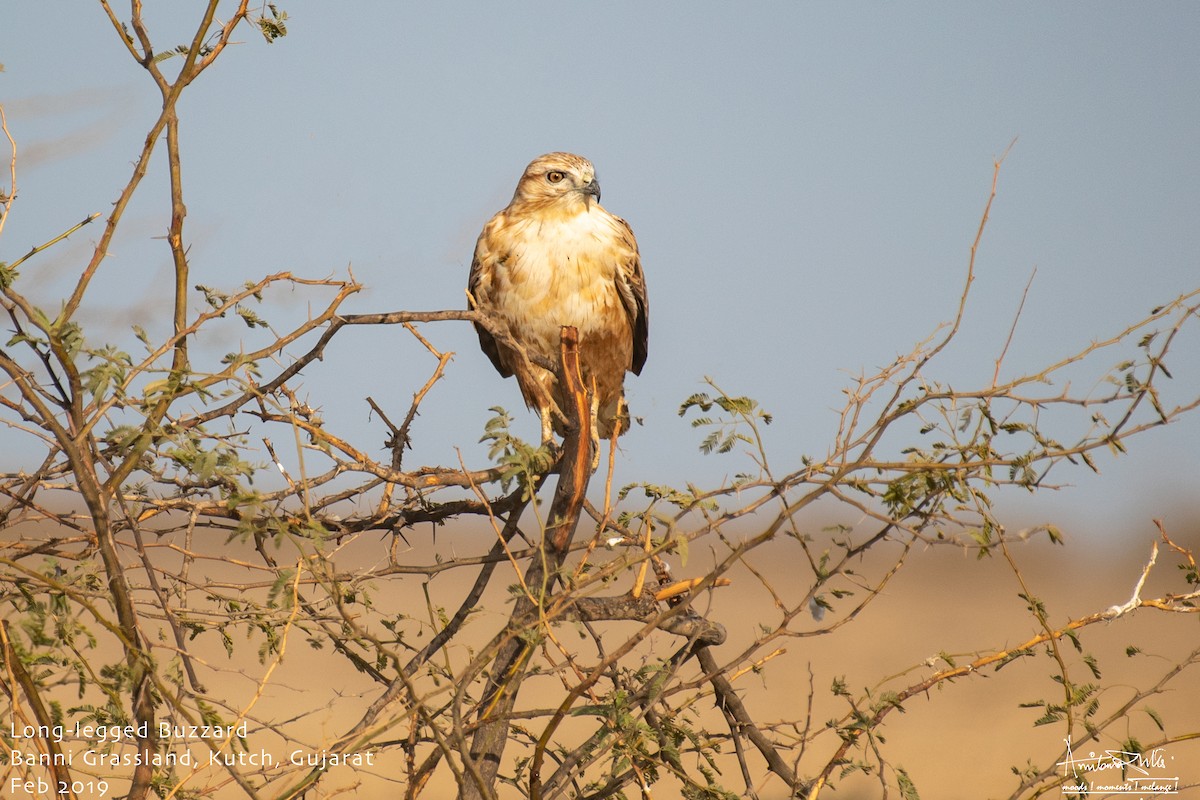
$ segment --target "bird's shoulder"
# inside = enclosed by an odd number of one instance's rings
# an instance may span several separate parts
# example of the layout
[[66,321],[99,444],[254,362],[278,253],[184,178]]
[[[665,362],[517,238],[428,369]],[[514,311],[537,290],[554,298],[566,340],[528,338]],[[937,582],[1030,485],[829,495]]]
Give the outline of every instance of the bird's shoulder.
[[504,232],[508,224],[507,208],[496,213],[484,226],[477,240],[472,260],[468,283],[468,291],[475,292],[481,282],[489,280],[496,263],[503,260],[503,254],[507,248],[507,237]]

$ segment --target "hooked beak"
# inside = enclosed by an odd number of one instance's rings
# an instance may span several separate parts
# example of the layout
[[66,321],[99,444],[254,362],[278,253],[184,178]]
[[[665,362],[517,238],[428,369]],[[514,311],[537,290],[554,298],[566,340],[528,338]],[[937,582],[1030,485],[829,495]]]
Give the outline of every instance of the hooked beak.
[[594,198],[595,202],[600,202],[601,192],[599,184],[594,177],[590,182],[581,188],[581,192],[585,195],[585,203],[590,205],[591,200],[588,198]]

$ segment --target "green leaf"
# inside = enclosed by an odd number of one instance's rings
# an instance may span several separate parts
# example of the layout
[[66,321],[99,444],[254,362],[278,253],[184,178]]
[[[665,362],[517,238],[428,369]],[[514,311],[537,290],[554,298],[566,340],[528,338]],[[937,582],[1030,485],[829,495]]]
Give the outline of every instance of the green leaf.
[[252,310],[239,305],[236,309],[236,312],[242,319],[248,327],[253,328],[257,327],[268,328],[270,323],[260,317]]
[[288,16],[287,11],[279,11],[275,4],[267,4],[267,8],[271,16],[269,19],[266,15],[260,17],[255,20],[261,33],[268,44],[274,43],[278,39],[287,35],[286,23]]
[[680,560],[680,564],[681,568],[687,565],[689,550],[689,541],[687,537],[683,535],[679,535],[674,538],[673,542],[674,548]]
[[678,416],[683,417],[689,409],[695,406],[700,408],[701,411],[708,412],[712,407],[712,401],[709,395],[705,393],[694,393],[682,402],[678,410]]
[[604,706],[596,705],[585,705],[573,709],[569,712],[569,716],[595,716],[604,718],[608,718],[610,709]]
[[903,800],[920,800],[917,789],[906,771],[902,767],[896,766],[897,778],[897,783]]

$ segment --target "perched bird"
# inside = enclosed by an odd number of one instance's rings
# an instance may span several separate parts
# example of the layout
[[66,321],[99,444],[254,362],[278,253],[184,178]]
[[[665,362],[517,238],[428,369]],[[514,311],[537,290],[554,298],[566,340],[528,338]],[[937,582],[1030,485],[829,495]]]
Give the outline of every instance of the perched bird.
[[[592,393],[593,439],[610,438],[620,419],[620,431],[629,427],[622,383],[627,370],[639,375],[647,358],[648,330],[647,294],[637,244],[629,225],[600,206],[600,190],[592,163],[577,155],[558,151],[535,158],[524,171],[510,204],[485,224],[476,246],[469,277],[468,295],[474,306],[500,320],[529,355],[558,363],[561,325],[578,329],[580,366],[584,385]],[[519,354],[496,339],[482,325],[476,324],[481,347],[503,377],[516,374],[526,405],[539,411],[543,443],[550,443],[553,431],[564,434],[559,410],[568,406],[554,373],[536,364],[524,370]]]

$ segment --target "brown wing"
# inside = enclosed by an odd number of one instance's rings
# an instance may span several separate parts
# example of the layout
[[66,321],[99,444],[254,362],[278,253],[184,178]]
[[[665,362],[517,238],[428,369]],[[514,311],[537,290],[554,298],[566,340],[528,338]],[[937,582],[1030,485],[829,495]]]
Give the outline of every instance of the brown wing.
[[615,218],[620,223],[619,231],[632,256],[619,267],[617,283],[623,306],[630,322],[633,335],[633,353],[631,371],[635,374],[640,374],[648,355],[648,299],[644,276],[636,241],[630,226],[623,219]]
[[[495,265],[502,260],[501,255],[494,251],[489,245],[490,234],[497,225],[504,212],[500,212],[485,226],[478,239],[468,279],[468,292],[478,305],[481,285],[488,284],[489,291]],[[482,325],[474,323],[481,348],[502,377],[510,377],[513,373],[504,364],[500,356],[499,345],[490,332]],[[477,309],[485,311],[490,310],[485,306]]]

